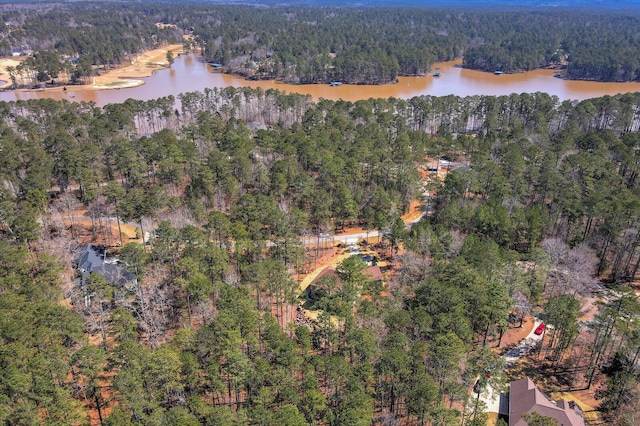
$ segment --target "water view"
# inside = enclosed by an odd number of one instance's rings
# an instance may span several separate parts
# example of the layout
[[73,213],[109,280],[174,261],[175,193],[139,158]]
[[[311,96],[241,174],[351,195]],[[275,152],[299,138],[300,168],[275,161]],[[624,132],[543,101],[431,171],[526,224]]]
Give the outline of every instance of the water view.
[[439,76],[400,77],[397,84],[373,86],[357,85],[294,85],[271,81],[251,81],[213,71],[211,67],[193,55],[184,55],[176,60],[171,69],[160,69],[154,76],[141,79],[145,84],[132,88],[97,90],[85,90],[69,87],[67,91],[48,91],[40,90],[17,92],[10,91],[0,92],[0,101],[40,98],[66,99],[72,101],[92,101],[101,106],[111,103],[120,103],[129,98],[146,100],[193,91],[202,91],[208,87],[260,87],[266,90],[272,88],[284,91],[311,95],[315,100],[319,98],[354,101],[362,99],[392,97],[406,99],[422,95],[442,96],[451,95],[463,96],[482,95],[493,95],[497,96],[528,92],[545,92],[556,96],[561,100],[581,100],[608,95],[640,91],[640,83],[607,83],[564,80],[555,76],[555,70],[537,70],[525,73],[500,75],[460,68],[461,60],[437,64]]

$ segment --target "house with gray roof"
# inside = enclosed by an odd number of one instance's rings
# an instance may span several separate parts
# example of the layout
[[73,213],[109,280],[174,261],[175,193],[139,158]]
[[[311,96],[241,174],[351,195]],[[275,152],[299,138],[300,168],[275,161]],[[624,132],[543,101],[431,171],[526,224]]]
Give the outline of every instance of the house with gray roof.
[[117,258],[113,257],[107,257],[105,248],[88,244],[80,251],[76,261],[76,268],[80,273],[82,289],[86,291],[86,279],[92,273],[97,273],[105,277],[105,278],[110,285],[122,286],[128,281],[133,279],[133,275],[128,272],[125,268],[118,264]]

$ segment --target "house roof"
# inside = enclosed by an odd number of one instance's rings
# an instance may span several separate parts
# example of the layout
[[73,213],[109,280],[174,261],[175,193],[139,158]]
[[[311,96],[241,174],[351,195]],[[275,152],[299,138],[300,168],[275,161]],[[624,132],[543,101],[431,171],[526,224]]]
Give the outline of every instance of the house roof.
[[553,418],[558,421],[560,426],[584,426],[584,419],[580,407],[572,401],[568,401],[560,400],[556,402],[550,401],[535,385],[529,378],[518,380],[510,383],[509,408],[509,426],[526,426],[527,422],[522,418],[523,414],[536,412],[540,415]]
[[84,272],[92,272],[97,270],[103,265],[104,261],[104,251],[92,246],[91,244],[87,244],[87,245],[81,252],[77,263],[78,269]]
[[97,273],[105,277],[108,283],[112,285],[122,285],[127,281],[132,279],[133,275],[117,264],[113,258],[106,259],[105,249],[88,244],[80,253],[76,262],[77,268],[81,273],[81,286],[86,290],[86,278],[92,273]]
[[[383,280],[383,276],[379,266],[370,266],[363,270],[363,275],[374,281],[379,281]],[[316,284],[319,279],[324,276],[335,276],[337,280],[338,285],[342,285],[336,272],[334,266],[330,266],[321,271],[311,284]]]
[[252,122],[248,122],[247,124],[247,128],[252,131],[265,130],[266,130],[269,128],[263,123],[255,121],[254,121]]

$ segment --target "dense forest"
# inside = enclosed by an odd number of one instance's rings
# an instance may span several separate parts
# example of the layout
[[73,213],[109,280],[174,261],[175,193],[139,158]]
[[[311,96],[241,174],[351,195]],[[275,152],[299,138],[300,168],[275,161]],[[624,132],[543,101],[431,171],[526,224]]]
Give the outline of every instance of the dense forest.
[[640,16],[634,13],[579,11],[486,11],[462,9],[259,7],[203,4],[110,3],[98,4],[71,3],[32,7],[3,6],[0,54],[9,55],[14,51],[33,50],[34,56],[11,72],[14,85],[28,77],[32,85],[47,82],[81,83],[97,68],[107,68],[132,59],[136,53],[163,43],[179,41],[186,35],[185,48],[200,48],[206,60],[221,65],[222,70],[255,79],[276,79],[291,83],[326,83],[337,81],[353,84],[375,84],[394,83],[397,76],[422,75],[429,73],[433,63],[463,57],[463,67],[487,71],[519,72],[544,67],[562,69],[566,78],[602,81],[638,81],[640,77],[640,41],[636,29],[640,24]]
[[[232,87],[182,94],[178,110],[173,97],[96,107],[92,104],[36,100],[0,103],[0,179],[0,421],[6,424],[87,424],[89,416],[105,425],[259,425],[486,424],[480,401],[469,389],[479,374],[498,388],[508,379],[490,345],[521,318],[533,312],[555,327],[538,354],[546,371],[575,388],[597,386],[601,410],[608,424],[631,425],[637,407],[640,303],[628,287],[636,282],[640,265],[639,96],[635,94],[564,103],[543,93],[490,97],[458,97],[312,102],[308,96]],[[328,234],[350,223],[380,232],[395,269],[382,285],[370,280],[359,257],[347,257],[336,268],[340,283],[326,279],[318,283],[321,314],[313,321],[289,322],[301,300],[296,275],[308,266],[302,236]],[[94,272],[82,287],[73,278],[73,255],[82,242],[73,220],[81,210],[92,220],[93,239],[103,236],[108,220],[133,224],[155,235],[145,243],[110,241],[132,280],[116,286]],[[420,172],[427,157],[448,159],[462,164],[425,188]],[[400,215],[428,189],[428,215],[409,229]],[[599,292],[606,292],[599,314],[589,322],[579,322],[581,302]]]

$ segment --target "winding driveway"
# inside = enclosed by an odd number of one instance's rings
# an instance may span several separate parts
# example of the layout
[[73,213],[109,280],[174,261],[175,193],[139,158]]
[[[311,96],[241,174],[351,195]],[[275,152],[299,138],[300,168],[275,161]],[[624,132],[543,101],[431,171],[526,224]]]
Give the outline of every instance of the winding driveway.
[[[531,332],[516,345],[502,356],[506,367],[512,366],[517,360],[531,352],[543,338],[545,333],[536,336],[535,331],[541,322],[536,317]],[[497,392],[488,384],[486,388],[481,394],[479,399],[486,404],[486,412],[491,413],[508,414],[508,404],[506,407],[500,402],[506,398],[500,397],[505,394]]]

